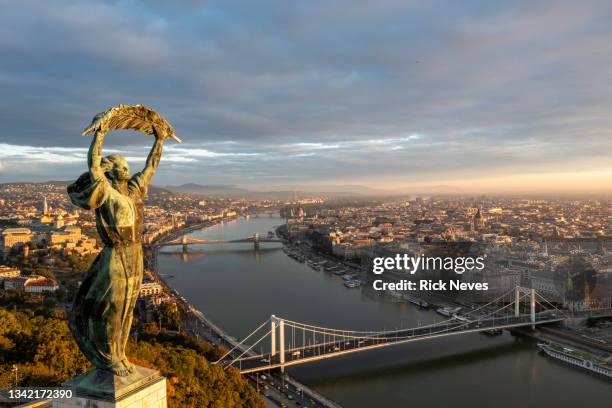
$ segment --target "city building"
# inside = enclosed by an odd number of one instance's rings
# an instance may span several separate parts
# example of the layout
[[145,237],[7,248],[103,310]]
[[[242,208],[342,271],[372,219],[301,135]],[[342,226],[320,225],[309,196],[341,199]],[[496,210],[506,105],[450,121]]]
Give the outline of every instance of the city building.
[[4,290],[23,290],[27,293],[34,293],[53,292],[60,288],[56,281],[46,277],[35,275],[30,275],[28,276],[21,276],[10,278],[4,280]]
[[140,297],[148,297],[161,294],[163,290],[162,286],[159,283],[155,282],[143,282],[141,286],[140,293]]
[[30,229],[26,228],[7,228],[2,231],[2,245],[4,250],[10,250],[14,246],[29,243],[32,241],[32,233]]
[[2,265],[1,267],[0,265],[0,283],[2,283],[5,279],[14,278],[15,278],[21,275],[21,271],[17,268]]
[[54,231],[50,233],[49,240],[49,244],[52,245],[70,243],[77,243],[81,238],[81,228],[74,226],[67,226],[60,230]]

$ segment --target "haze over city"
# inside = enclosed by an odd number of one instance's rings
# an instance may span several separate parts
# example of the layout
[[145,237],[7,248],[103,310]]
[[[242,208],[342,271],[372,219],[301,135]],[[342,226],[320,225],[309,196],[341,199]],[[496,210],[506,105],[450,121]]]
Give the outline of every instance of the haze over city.
[[[612,115],[612,80],[610,47],[612,8],[609,2],[515,2],[492,6],[485,1],[430,3],[387,1],[355,6],[355,2],[182,2],[61,2],[7,1],[0,6],[0,84],[0,182],[73,179],[83,168],[90,138],[78,136],[95,114],[119,103],[142,103],[162,112],[185,142],[179,146],[168,143],[155,184],[160,186],[191,182],[263,189],[292,189],[358,185],[395,192],[572,192],[609,193],[612,182]],[[135,171],[140,168],[151,142],[139,133],[110,134],[105,152],[121,148]]]

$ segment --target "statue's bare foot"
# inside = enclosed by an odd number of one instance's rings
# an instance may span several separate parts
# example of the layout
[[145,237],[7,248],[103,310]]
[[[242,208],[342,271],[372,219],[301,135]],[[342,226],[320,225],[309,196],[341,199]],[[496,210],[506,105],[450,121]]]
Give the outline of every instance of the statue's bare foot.
[[127,369],[129,374],[133,373],[135,368],[133,364],[126,358],[124,358],[121,362],[125,368],[126,369]]
[[134,366],[126,359],[125,359],[121,361],[113,364],[111,368],[111,370],[115,375],[123,377],[127,376],[133,372],[134,370]]
[[116,363],[111,366],[111,371],[117,376],[125,377],[125,376],[129,375],[129,370],[120,362]]

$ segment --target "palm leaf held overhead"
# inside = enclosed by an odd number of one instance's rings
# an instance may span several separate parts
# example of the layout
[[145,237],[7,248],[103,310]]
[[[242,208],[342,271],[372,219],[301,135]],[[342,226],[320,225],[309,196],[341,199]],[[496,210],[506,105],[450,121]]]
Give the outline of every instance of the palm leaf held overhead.
[[142,105],[136,105],[132,106],[121,104],[119,106],[111,108],[104,112],[99,113],[92,119],[92,123],[81,133],[84,135],[99,131],[106,132],[110,130],[129,129],[140,131],[150,135],[159,132],[161,137],[171,138],[180,143],[181,139],[176,136],[172,127],[163,117],[153,110]]

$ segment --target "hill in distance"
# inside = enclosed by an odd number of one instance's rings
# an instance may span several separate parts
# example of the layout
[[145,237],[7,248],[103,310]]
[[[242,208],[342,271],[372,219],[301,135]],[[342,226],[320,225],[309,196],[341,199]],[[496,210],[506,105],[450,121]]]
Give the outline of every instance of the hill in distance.
[[[180,185],[170,185],[162,187],[151,184],[148,190],[149,194],[163,193],[168,194],[178,193],[217,197],[257,199],[272,199],[283,200],[292,199],[297,196],[301,198],[322,196],[342,198],[346,197],[369,196],[385,196],[394,195],[392,191],[381,190],[364,186],[356,185],[322,186],[305,186],[298,188],[293,188],[289,186],[254,187],[250,189],[240,187],[232,185],[202,185],[195,183],[187,183]],[[75,180],[48,180],[50,181],[12,182],[0,183],[0,185],[15,185],[19,184],[42,185],[52,185],[58,187],[66,187]]]
[[[66,187],[70,184],[76,180],[49,180],[51,181],[37,182],[36,181],[32,182],[27,181],[25,182],[10,182],[0,183],[0,186],[5,185],[16,185],[20,184],[25,185],[23,184],[32,185],[52,185],[58,187]],[[150,184],[148,191],[150,193],[166,193],[171,194],[170,191]]]
[[224,197],[238,197],[262,199],[268,198],[273,199],[286,199],[291,198],[297,195],[301,197],[308,196],[313,196],[323,194],[329,196],[345,197],[348,196],[356,196],[391,195],[393,192],[356,185],[330,186],[308,186],[295,189],[288,186],[281,186],[265,188],[261,187],[257,188],[248,189],[232,185],[202,185],[195,183],[187,183],[177,186],[168,185],[163,188],[174,193],[185,193]]
[[241,188],[228,185],[202,185],[194,183],[188,183],[177,186],[166,186],[163,188],[171,192],[180,193],[220,196],[234,196],[247,195],[251,191]]

